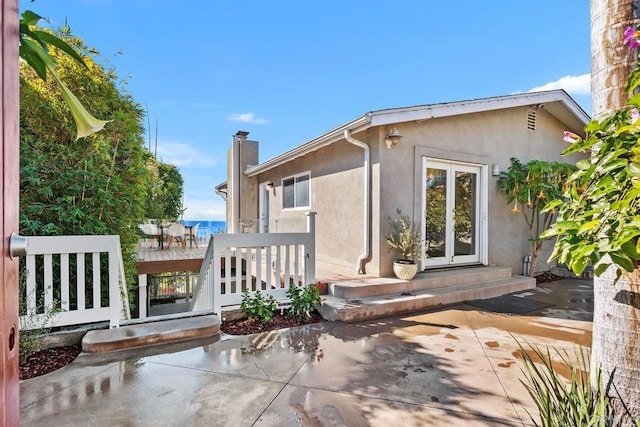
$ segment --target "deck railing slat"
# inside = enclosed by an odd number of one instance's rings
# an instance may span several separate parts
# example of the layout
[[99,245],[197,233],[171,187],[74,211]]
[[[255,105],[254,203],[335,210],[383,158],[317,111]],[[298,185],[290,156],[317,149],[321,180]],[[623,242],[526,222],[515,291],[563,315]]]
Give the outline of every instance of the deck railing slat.
[[[28,238],[28,246],[25,265],[26,269],[26,312],[21,315],[21,324],[23,329],[83,324],[109,320],[111,328],[119,326],[120,319],[129,316],[127,305],[122,303],[121,295],[126,297],[126,289],[121,291],[120,286],[126,281],[119,279],[123,272],[119,236],[36,236]],[[107,307],[102,307],[102,270],[101,253],[108,253],[108,281],[109,303]],[[88,272],[86,260],[89,254],[91,259],[91,279],[92,292],[87,293],[89,282],[86,276]],[[54,300],[60,298],[59,305],[54,306]],[[57,261],[60,268],[53,268]],[[72,273],[76,280],[71,280]],[[73,265],[74,271],[70,271]]]
[[[309,219],[307,233],[253,233],[221,234],[212,236],[207,249],[207,254],[211,253],[211,259],[204,259],[191,306],[191,310],[212,307],[215,313],[220,315],[223,305],[237,305],[241,303],[243,288],[253,292],[261,290],[277,299],[285,298],[289,285],[306,286],[314,275],[315,253],[315,225],[313,219]],[[209,276],[213,279],[205,281],[204,278]],[[203,301],[207,298],[212,298],[212,301]],[[313,218],[314,213],[308,215]]]

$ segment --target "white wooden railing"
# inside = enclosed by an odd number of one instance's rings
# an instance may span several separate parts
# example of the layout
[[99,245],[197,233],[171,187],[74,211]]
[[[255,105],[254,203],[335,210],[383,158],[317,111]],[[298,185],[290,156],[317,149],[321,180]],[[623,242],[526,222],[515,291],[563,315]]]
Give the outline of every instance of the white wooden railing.
[[272,295],[277,299],[285,299],[290,284],[297,286],[305,286],[315,281],[315,212],[309,212],[307,220],[307,232],[299,233],[259,233],[215,234],[211,236],[193,295],[191,310],[212,310],[220,316],[223,306],[238,305],[242,302],[242,291],[246,289],[254,292],[259,289],[263,294]]
[[[108,236],[67,236],[27,237],[25,292],[23,296],[26,311],[20,320],[22,329],[72,325],[104,321],[109,321],[111,327],[118,327],[121,318],[128,319],[130,315],[119,236],[111,235]],[[107,265],[108,296],[103,294],[101,261],[105,256]],[[103,299],[108,299],[108,305],[101,304]]]

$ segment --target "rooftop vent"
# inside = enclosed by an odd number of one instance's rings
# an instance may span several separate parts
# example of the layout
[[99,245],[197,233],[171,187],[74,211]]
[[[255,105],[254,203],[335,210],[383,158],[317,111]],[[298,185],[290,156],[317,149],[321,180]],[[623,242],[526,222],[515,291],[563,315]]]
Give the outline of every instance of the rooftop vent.
[[536,129],[536,110],[534,109],[528,109],[527,112],[527,127],[529,131],[535,131]]

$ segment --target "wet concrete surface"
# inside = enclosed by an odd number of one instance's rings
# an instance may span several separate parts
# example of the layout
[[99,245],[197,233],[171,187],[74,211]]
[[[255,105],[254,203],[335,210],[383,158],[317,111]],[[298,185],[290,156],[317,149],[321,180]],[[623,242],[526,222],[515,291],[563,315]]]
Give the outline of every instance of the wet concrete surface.
[[543,285],[518,297],[542,303],[530,306],[543,308],[520,314],[494,313],[465,303],[427,311],[350,324],[329,322],[242,337],[224,336],[216,343],[198,342],[196,347],[185,349],[188,344],[164,348],[160,354],[130,352],[123,361],[83,354],[69,366],[44,376],[21,382],[21,426],[59,425],[126,426],[244,426],[379,426],[520,426],[533,424],[526,411],[536,411],[522,383],[518,341],[567,349],[571,355],[578,344],[590,345],[592,304],[591,281],[564,280]]

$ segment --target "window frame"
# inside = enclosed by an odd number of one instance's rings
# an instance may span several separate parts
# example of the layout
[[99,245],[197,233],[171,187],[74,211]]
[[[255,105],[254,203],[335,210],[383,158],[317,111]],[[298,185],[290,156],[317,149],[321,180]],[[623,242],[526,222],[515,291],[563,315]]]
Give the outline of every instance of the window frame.
[[[297,174],[288,176],[281,179],[282,193],[282,210],[285,211],[308,210],[311,206],[311,175],[310,171],[306,171]],[[297,187],[298,183],[297,179],[305,176],[307,177],[308,189],[307,188],[308,201],[307,205],[299,206],[297,200]],[[293,179],[293,207],[285,207],[285,181],[289,180]]]

